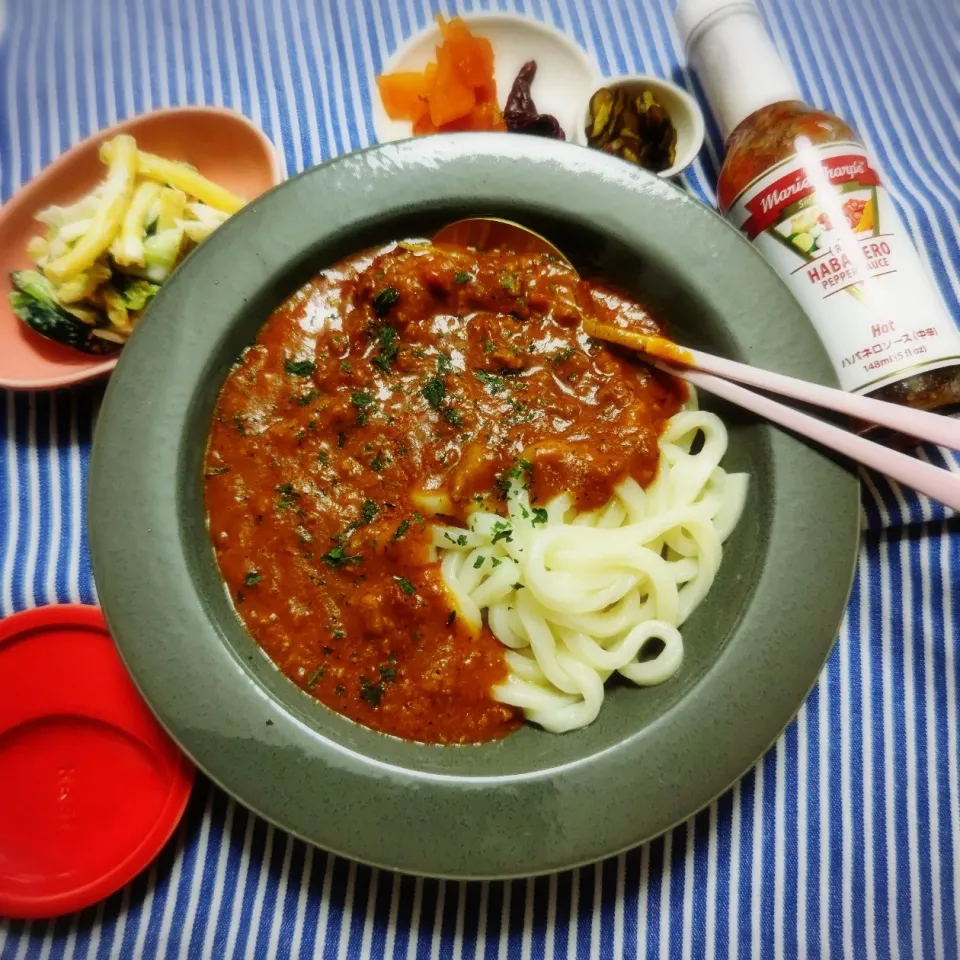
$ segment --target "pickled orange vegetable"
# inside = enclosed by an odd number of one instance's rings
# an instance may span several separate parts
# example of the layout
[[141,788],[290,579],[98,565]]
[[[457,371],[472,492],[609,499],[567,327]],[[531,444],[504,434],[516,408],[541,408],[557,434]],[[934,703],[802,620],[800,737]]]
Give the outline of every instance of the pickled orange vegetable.
[[448,21],[438,14],[437,19],[442,42],[436,49],[437,60],[427,64],[422,72],[401,72],[378,76],[377,83],[384,109],[392,120],[410,120],[414,135],[458,131],[506,131],[506,126],[498,103],[492,46],[487,39],[473,36],[467,24],[458,17]]
[[388,75],[383,75],[377,78],[378,87],[385,111],[391,120],[409,120],[413,123],[427,111],[428,82],[425,75],[417,72],[400,72]]

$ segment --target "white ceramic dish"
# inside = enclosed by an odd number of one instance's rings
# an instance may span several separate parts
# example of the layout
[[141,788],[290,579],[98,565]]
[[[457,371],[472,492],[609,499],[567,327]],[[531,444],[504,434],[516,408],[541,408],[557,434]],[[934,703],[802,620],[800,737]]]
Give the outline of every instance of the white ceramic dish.
[[568,139],[585,146],[589,146],[586,132],[589,119],[589,102],[594,92],[601,87],[617,88],[624,87],[634,94],[648,89],[669,114],[677,132],[677,139],[675,163],[658,175],[665,178],[674,177],[691,164],[702,147],[705,134],[705,125],[703,113],[696,101],[686,90],[671,82],[654,76],[644,75],[613,76],[601,81],[582,99],[578,112],[579,120],[572,136],[568,132]]
[[[538,112],[555,115],[570,142],[577,142],[577,130],[582,124],[584,98],[598,87],[600,80],[597,68],[586,51],[560,32],[534,19],[510,14],[467,14],[462,17],[475,35],[488,39],[494,50],[498,100],[502,108],[520,67],[529,60],[536,60],[539,68],[531,90]],[[441,41],[439,27],[431,25],[400,48],[384,66],[382,72],[419,71],[436,56],[435,49]],[[374,89],[372,106],[374,130],[379,143],[409,138],[412,134],[409,121],[391,121],[383,109],[379,96]]]

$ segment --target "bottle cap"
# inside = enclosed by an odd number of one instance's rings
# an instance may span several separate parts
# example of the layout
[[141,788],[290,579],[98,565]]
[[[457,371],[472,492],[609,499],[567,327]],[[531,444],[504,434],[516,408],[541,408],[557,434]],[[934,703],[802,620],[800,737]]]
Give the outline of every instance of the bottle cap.
[[744,8],[748,11],[756,10],[753,0],[679,0],[675,15],[676,22],[682,43],[686,46],[690,45],[701,25],[706,26],[709,19],[732,10],[738,7]]
[[23,918],[47,917],[78,910],[111,894],[131,880],[153,860],[180,821],[192,787],[194,771],[145,705],[118,655],[99,607],[59,604],[27,611],[0,620],[0,916]]
[[676,13],[676,21],[692,65],[697,73],[714,115],[725,138],[747,117],[764,106],[782,101],[802,99],[797,83],[781,59],[762,22],[759,10],[753,0],[680,0]]

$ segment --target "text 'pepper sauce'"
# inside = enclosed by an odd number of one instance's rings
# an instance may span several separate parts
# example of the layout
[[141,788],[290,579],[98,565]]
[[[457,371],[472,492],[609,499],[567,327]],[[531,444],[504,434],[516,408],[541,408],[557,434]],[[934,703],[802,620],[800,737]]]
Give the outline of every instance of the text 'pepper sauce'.
[[398,246],[354,257],[322,273],[274,312],[229,375],[217,402],[205,467],[204,485],[210,532],[221,574],[248,631],[286,676],[329,707],[362,724],[406,739],[441,743],[481,742],[501,737],[520,724],[519,712],[494,700],[491,689],[507,677],[503,648],[486,628],[476,635],[459,623],[432,547],[431,513],[462,523],[477,506],[504,511],[502,477],[523,459],[532,463],[532,497],[540,503],[568,490],[582,509],[600,507],[627,475],[646,486],[658,467],[658,435],[683,401],[683,386],[582,333],[581,313],[657,335],[658,326],[640,306],[612,290],[582,281],[566,266],[545,256],[481,254],[455,249]]

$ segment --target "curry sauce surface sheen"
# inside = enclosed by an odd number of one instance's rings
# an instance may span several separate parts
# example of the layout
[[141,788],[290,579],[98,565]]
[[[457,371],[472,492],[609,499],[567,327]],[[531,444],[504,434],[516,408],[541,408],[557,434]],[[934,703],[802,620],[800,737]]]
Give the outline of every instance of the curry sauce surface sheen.
[[322,273],[274,312],[227,378],[216,406],[204,476],[210,532],[222,576],[249,632],[287,677],[331,708],[373,729],[422,742],[467,743],[501,738],[521,722],[520,713],[493,700],[491,689],[507,677],[503,648],[486,628],[477,635],[458,622],[432,547],[428,502],[461,524],[478,505],[505,512],[497,479],[521,463],[530,476],[532,501],[544,505],[557,493],[571,491],[582,510],[601,506],[628,474],[645,486],[657,471],[659,434],[682,402],[681,387],[581,333],[580,313],[657,334],[659,329],[641,307],[609,290],[580,280],[567,267],[548,258],[400,247],[354,257]]

